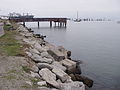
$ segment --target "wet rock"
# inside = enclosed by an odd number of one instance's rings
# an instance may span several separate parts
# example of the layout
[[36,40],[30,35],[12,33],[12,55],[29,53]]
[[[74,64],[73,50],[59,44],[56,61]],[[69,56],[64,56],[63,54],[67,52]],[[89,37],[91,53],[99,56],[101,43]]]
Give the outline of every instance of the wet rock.
[[64,71],[66,71],[66,67],[60,64],[60,62],[54,61],[52,64],[53,68],[58,68]]
[[65,60],[60,61],[61,64],[67,68],[67,72],[68,74],[73,73],[75,72],[76,66],[76,62],[73,61],[68,59],[63,59]]
[[89,78],[88,77],[77,74],[75,74],[75,76],[76,80],[81,81],[89,87],[92,87],[93,85],[93,80],[92,80]]
[[60,86],[61,86],[60,90],[85,90],[85,87],[83,83],[81,82],[75,81],[77,82],[65,83],[61,84]]
[[65,58],[69,58],[71,55],[71,51],[66,50],[63,46],[59,46],[57,47],[59,51],[63,53],[65,56]]
[[47,51],[56,61],[60,61],[64,59],[65,59],[65,55],[57,49],[55,48],[53,48]]
[[51,71],[54,72],[61,81],[64,82],[68,79],[68,74],[66,74],[63,70],[56,68],[55,68]]
[[38,63],[37,65],[39,69],[47,68],[51,70],[54,68],[49,64],[45,63]]
[[43,70],[42,68],[39,72],[40,75],[43,79],[44,80],[49,84],[53,86],[54,87],[59,88],[59,85],[57,81],[56,80],[56,75],[49,70],[50,69],[45,68]]

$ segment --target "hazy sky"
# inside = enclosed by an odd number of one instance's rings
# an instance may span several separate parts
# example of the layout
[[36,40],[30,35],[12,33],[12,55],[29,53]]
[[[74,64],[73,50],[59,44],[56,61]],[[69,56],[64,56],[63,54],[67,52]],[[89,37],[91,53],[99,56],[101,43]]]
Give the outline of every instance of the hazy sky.
[[76,17],[76,13],[77,11],[79,12],[79,16],[101,16],[99,15],[104,16],[112,16],[119,17],[120,15],[120,0],[0,0],[0,14],[6,14],[10,12],[18,12],[23,13],[23,12],[27,13],[27,12],[35,14],[37,16],[61,16]]

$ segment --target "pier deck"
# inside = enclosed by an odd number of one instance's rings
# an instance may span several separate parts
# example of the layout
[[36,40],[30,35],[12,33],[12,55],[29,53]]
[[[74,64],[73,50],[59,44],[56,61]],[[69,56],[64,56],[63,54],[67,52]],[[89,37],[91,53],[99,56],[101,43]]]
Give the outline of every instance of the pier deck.
[[55,23],[55,27],[56,26],[58,25],[56,24],[57,22],[59,27],[66,27],[67,23],[67,18],[11,18],[13,19],[9,19],[9,20],[17,22],[23,22],[23,25],[25,25],[25,22],[38,22],[38,28],[39,26],[39,22],[50,22],[50,27],[52,27],[52,22],[54,22]]

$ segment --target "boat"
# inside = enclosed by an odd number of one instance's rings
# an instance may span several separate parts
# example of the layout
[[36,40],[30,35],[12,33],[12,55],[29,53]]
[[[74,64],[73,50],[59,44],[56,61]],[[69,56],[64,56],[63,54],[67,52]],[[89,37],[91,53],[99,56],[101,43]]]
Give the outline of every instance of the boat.
[[77,19],[74,20],[74,22],[81,22],[81,19],[79,19],[78,12],[77,10]]
[[28,19],[29,17],[29,19],[34,17],[34,15],[31,15],[27,13],[28,14],[24,14],[22,15],[18,13],[13,12],[15,13],[10,13],[9,15],[9,19]]

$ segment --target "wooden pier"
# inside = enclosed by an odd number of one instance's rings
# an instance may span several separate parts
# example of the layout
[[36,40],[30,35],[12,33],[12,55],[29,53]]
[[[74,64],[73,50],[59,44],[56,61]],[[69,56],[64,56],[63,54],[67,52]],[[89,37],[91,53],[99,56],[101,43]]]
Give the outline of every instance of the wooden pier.
[[67,22],[67,18],[13,18],[15,19],[11,18],[13,19],[8,19],[15,22],[23,22],[24,27],[25,26],[25,22],[37,22],[38,24],[38,29],[40,26],[40,22],[49,22],[50,23],[50,27],[52,27],[53,26],[53,22],[55,27],[65,27],[66,29]]

